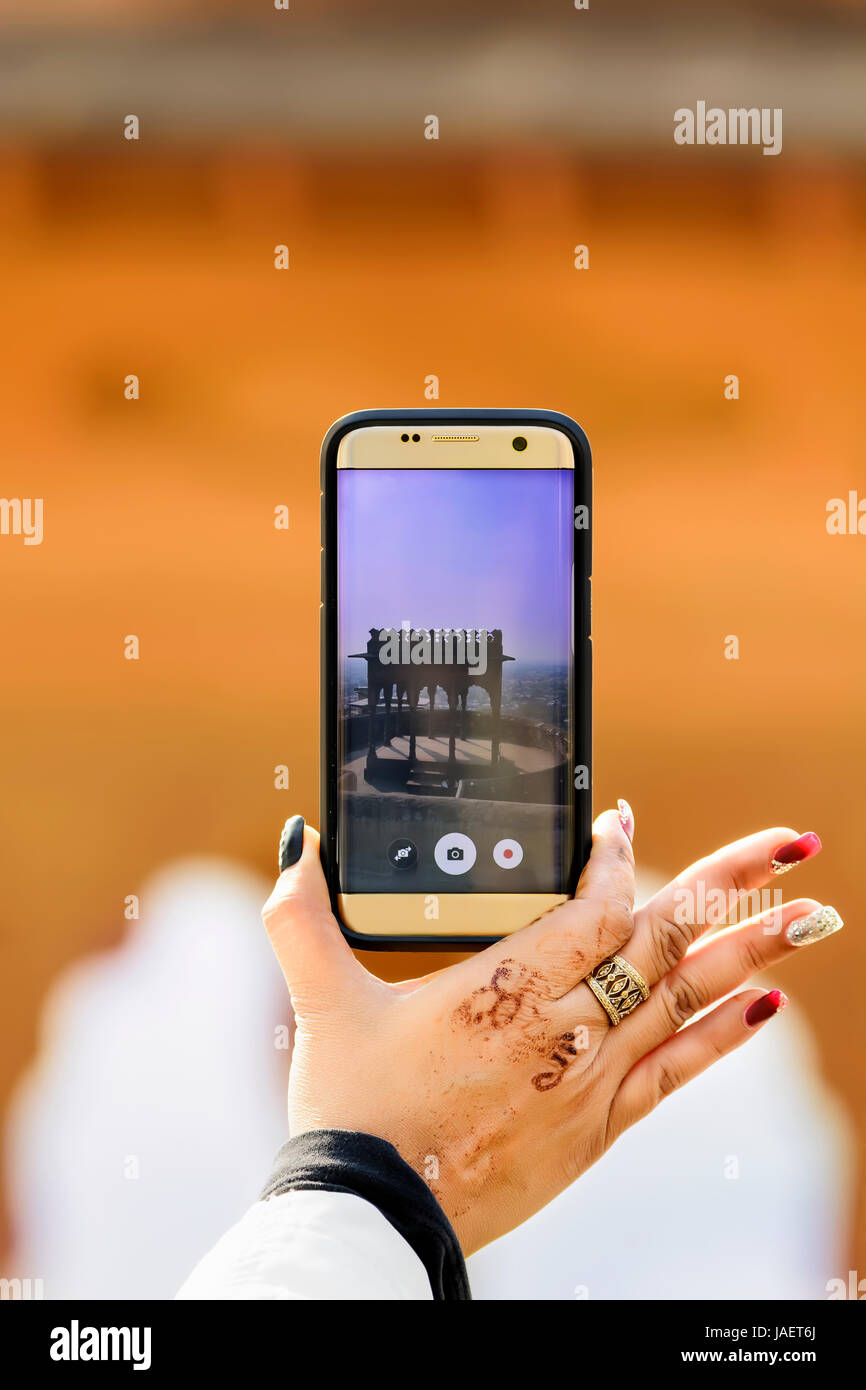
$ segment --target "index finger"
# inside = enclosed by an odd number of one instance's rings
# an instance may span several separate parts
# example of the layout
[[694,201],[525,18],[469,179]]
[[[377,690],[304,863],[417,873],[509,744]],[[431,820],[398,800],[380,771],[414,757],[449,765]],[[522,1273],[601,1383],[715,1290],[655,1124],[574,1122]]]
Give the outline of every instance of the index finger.
[[[774,827],[742,838],[695,862],[660,890],[635,915],[635,930],[624,954],[652,985],[680,961],[691,944],[709,928],[720,925],[731,917],[743,899],[764,887],[770,880],[821,851],[821,841],[813,831],[800,836],[788,827]],[[756,905],[750,901],[746,916],[756,915],[775,904],[759,901]]]

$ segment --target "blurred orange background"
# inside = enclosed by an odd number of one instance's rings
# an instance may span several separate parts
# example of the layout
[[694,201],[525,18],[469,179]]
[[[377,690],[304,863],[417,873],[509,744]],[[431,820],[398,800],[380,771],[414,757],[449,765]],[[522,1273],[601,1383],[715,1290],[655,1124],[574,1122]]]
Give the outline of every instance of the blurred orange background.
[[[131,39],[125,6],[79,4],[73,43],[44,102],[32,55],[62,50],[70,7],[29,6],[4,17],[11,52],[25,57],[0,112],[3,496],[45,498],[44,544],[0,536],[2,684],[2,1096],[33,1056],[40,1005],[50,983],[69,961],[122,939],[124,900],[164,861],[190,851],[229,855],[271,874],[282,821],[296,811],[317,823],[319,443],[331,420],[358,407],[425,405],[425,377],[439,376],[441,405],[546,406],[574,415],[587,431],[595,457],[595,801],[599,810],[625,795],[636,810],[638,857],[667,873],[739,834],[773,823],[820,832],[826,849],[791,888],[837,906],[848,928],[833,944],[772,973],[820,1039],[821,1065],[866,1147],[866,1026],[857,981],[865,970],[860,795],[864,779],[866,536],[827,534],[827,501],[866,488],[863,447],[866,188],[862,136],[843,110],[837,131],[798,124],[796,75],[821,45],[849,64],[863,33],[855,6],[733,6],[727,43],[767,78],[731,95],[735,104],[786,105],[784,154],[674,147],[672,110],[703,96],[729,104],[707,55],[701,20],[679,5],[663,11],[671,29],[644,33],[638,6],[620,6],[618,20],[550,5],[444,6],[437,21],[385,4],[319,6],[251,17],[244,5],[149,7]],[[576,110],[585,72],[574,25],[593,24],[600,65],[588,85],[621,82],[622,126],[548,124],[542,114],[546,59],[571,42]],[[511,28],[538,43],[513,117],[500,127],[431,75],[448,45],[507,106]],[[274,119],[253,78],[257,61],[298,63],[280,26],[290,25],[325,82]],[[679,98],[660,76],[658,111],[630,111],[629,63],[651,84],[654,42],[665,59],[665,32],[695,67]],[[87,73],[111,70],[115,41],[127,87],[94,94]],[[424,971],[419,957],[373,957],[371,966],[397,976]],[[851,1268],[866,1268],[866,1208],[851,1233]],[[171,63],[147,78],[162,44],[191,89],[172,92]],[[828,99],[829,58],[802,100]],[[240,106],[235,129],[221,119],[219,93]],[[141,114],[142,139],[123,140],[126,113]],[[781,13],[789,23],[778,49],[764,38]],[[438,143],[422,138],[428,111],[443,122]],[[125,635],[139,635],[141,660],[123,659]],[[291,269],[274,270],[276,244],[290,246]],[[573,269],[575,244],[589,245],[590,269]],[[391,82],[388,54],[416,65]],[[123,398],[127,374],[140,376],[141,400]],[[289,765],[290,790],[274,790],[275,765]],[[724,398],[727,374],[739,375],[740,400]],[[273,527],[277,505],[290,507],[288,532]],[[724,659],[726,636],[739,637],[740,660]]]

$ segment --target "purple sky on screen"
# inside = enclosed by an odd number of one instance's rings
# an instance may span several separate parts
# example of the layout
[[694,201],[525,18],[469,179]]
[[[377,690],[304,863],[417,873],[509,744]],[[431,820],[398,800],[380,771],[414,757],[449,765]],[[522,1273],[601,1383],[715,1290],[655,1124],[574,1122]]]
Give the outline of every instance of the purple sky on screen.
[[521,660],[567,663],[569,657],[573,510],[571,473],[559,470],[347,470],[338,474],[340,647],[344,653],[363,650],[370,626],[399,627],[405,619],[415,626],[501,627],[507,652]]

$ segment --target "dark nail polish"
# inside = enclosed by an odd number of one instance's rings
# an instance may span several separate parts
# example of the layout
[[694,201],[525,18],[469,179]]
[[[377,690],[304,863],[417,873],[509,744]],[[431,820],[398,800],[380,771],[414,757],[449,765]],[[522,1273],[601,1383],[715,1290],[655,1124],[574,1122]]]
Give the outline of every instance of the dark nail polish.
[[770,1018],[786,1007],[789,1001],[783,993],[777,989],[769,992],[753,1002],[745,1011],[744,1019],[747,1026],[754,1027]]
[[795,840],[782,846],[774,852],[771,864],[771,872],[776,876],[787,872],[798,864],[818,854],[822,848],[822,843],[818,835],[814,832],[806,832]]
[[633,813],[627,801],[623,799],[619,799],[617,804],[620,822],[624,831],[631,842],[634,834],[634,820]]
[[303,816],[297,815],[288,819],[285,824],[280,839],[278,861],[280,873],[293,865],[300,859],[302,853],[305,823]]

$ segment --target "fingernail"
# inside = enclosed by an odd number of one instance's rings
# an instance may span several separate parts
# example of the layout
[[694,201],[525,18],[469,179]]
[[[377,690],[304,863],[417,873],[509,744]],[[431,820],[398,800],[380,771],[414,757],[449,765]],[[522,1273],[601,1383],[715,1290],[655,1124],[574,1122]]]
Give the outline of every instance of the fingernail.
[[781,991],[775,989],[765,994],[750,1005],[745,1011],[744,1020],[747,1026],[754,1027],[772,1017],[786,1007],[789,1001]]
[[634,819],[632,811],[627,801],[623,799],[618,799],[618,812],[621,825],[631,843],[634,833]]
[[305,822],[303,816],[297,815],[288,819],[285,824],[280,838],[278,860],[279,870],[282,872],[296,863],[302,855]]
[[812,943],[830,935],[841,929],[844,923],[837,911],[831,906],[821,906],[811,913],[790,923],[785,934],[788,942],[797,946]]
[[818,835],[814,832],[807,832],[776,850],[771,861],[771,874],[780,875],[789,871],[800,863],[817,855],[822,850],[822,843]]

